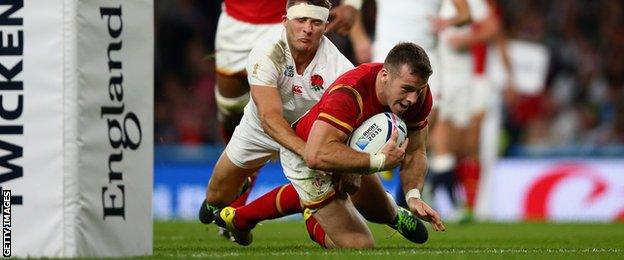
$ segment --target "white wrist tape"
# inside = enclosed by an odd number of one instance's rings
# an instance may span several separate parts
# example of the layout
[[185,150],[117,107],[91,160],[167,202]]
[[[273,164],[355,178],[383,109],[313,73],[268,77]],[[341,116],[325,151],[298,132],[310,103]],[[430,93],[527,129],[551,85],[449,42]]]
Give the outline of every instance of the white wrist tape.
[[304,17],[321,20],[323,21],[327,21],[329,16],[329,9],[322,7],[305,3],[301,3],[288,8],[286,16],[290,20],[298,18],[304,18]]
[[385,164],[386,157],[385,154],[381,153],[380,153],[373,155],[371,153],[370,158],[370,172],[380,172],[383,168]]
[[353,7],[358,10],[360,10],[363,2],[362,0],[343,0],[342,4],[347,5],[349,5]]
[[421,195],[419,190],[416,188],[409,190],[405,195],[405,197],[406,201],[410,199],[411,198],[421,199]]

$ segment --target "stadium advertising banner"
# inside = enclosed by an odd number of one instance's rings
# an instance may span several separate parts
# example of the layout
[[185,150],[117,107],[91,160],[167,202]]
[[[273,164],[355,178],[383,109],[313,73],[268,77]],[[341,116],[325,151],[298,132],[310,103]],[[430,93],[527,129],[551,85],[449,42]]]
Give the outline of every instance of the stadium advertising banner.
[[540,160],[532,159],[519,159],[515,160],[502,160],[494,168],[486,184],[488,196],[478,203],[485,203],[486,207],[485,218],[504,221],[531,220],[570,221],[602,221],[607,222],[624,220],[624,159],[582,159],[566,160],[544,159]]
[[149,0],[117,1],[53,0],[30,2],[16,0],[0,2],[0,130],[0,184],[3,196],[2,212],[3,226],[3,256],[26,257],[124,256],[152,254],[152,223],[151,210],[153,150],[153,3]]
[[153,41],[153,4],[152,0],[114,1],[96,1],[82,0],[77,2],[77,38],[78,126],[78,183],[79,203],[87,206],[81,208],[77,215],[75,232],[76,236],[78,255],[113,256],[144,255],[152,253],[152,213],[151,202],[153,182]]
[[0,183],[3,195],[3,256],[24,256],[61,255],[63,239],[63,105],[63,18],[62,1],[41,1],[36,7],[26,5],[21,1],[3,2],[0,11],[0,75]]

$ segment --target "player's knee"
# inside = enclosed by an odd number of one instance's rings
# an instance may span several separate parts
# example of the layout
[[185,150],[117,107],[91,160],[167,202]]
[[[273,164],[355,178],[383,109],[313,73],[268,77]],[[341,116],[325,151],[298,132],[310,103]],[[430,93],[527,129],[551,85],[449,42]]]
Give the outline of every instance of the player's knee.
[[215,100],[219,111],[222,115],[227,116],[233,115],[242,114],[244,109],[250,98],[249,92],[240,96],[231,98],[223,96],[219,91],[218,88],[215,88]]
[[334,242],[338,248],[358,249],[370,249],[374,247],[374,242],[373,238],[369,235],[365,234],[354,233],[347,236],[343,236],[343,238],[338,240]]

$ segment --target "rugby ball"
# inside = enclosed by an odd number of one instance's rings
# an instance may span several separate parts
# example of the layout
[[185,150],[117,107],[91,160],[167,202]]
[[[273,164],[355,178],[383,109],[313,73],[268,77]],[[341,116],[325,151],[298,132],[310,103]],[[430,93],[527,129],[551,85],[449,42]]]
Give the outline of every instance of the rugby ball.
[[391,112],[385,112],[377,114],[363,122],[352,134],[348,142],[351,148],[361,152],[365,152],[371,154],[375,154],[380,151],[389,139],[390,139],[393,129],[397,129],[399,135],[397,141],[397,146],[403,143],[407,136],[407,127],[403,120]]

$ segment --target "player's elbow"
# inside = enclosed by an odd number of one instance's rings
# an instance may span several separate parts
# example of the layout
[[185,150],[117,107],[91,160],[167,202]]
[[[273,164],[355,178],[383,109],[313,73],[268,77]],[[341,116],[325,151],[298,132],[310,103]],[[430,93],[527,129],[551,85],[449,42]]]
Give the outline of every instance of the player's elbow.
[[273,119],[273,115],[271,113],[267,112],[260,112],[259,115],[261,126],[265,132],[269,130]]
[[323,159],[321,154],[320,151],[316,150],[306,150],[304,154],[304,160],[308,168],[315,170],[325,170],[326,166],[326,164]]

